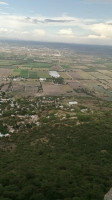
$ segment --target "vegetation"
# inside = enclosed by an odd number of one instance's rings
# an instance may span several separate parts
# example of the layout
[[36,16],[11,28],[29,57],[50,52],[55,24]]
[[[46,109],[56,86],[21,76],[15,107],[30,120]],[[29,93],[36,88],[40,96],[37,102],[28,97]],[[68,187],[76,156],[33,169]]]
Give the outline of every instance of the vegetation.
[[[52,97],[45,97],[47,98],[40,97],[32,100],[22,98],[20,99],[10,100],[1,104],[0,107],[3,112],[2,116],[0,119],[0,131],[6,133],[9,126],[13,127],[15,131],[10,138],[0,138],[0,153],[1,157],[0,174],[0,195],[1,199],[16,200],[70,200],[96,200],[103,199],[104,195],[112,184],[112,156],[111,158],[112,150],[112,115],[110,110],[111,108],[111,103],[102,102],[102,109],[100,110],[101,101],[97,101],[96,106],[100,105],[96,112],[81,113],[80,109],[87,107],[82,103],[73,111],[68,106],[64,107],[64,110],[60,110],[53,102],[61,103],[66,101],[67,99],[60,98]],[[29,121],[32,115],[38,115],[39,117],[40,126],[37,126],[33,121]],[[44,103],[47,101],[46,106]]]
[[31,78],[34,79],[32,78],[37,79],[37,72],[35,71],[29,71],[29,78]]
[[[81,47],[64,48],[66,46],[59,47],[59,57],[57,51],[59,46],[51,44],[47,48],[43,46],[34,44],[30,45],[20,44],[20,40],[18,45],[7,45],[7,42],[4,43],[0,53],[0,158],[0,200],[99,200],[103,200],[104,195],[112,185],[112,93],[112,58],[110,48],[108,54],[99,52],[95,46],[92,54],[86,45],[86,51]],[[48,74],[51,70],[58,72],[60,77],[55,79]],[[35,80],[40,78],[45,78],[45,80]]]
[[64,79],[62,77],[54,78],[53,76],[53,82],[57,84],[63,84],[64,83]]
[[27,78],[28,78],[28,70],[26,70],[22,69],[20,75],[22,76],[20,77]]
[[0,172],[1,186],[0,194],[3,199],[7,198],[13,200],[19,199],[23,200],[28,199],[41,199],[45,200],[60,199],[68,199],[72,200],[76,199],[83,200],[97,199],[95,200],[103,199],[104,194],[112,183],[112,176],[111,178],[112,170],[111,164],[112,162],[111,153],[112,139],[111,130],[112,126],[109,121],[107,124],[97,123],[91,123],[87,125],[85,124],[77,127],[73,126],[72,128],[62,125],[59,127],[50,128],[52,127],[45,125],[40,128],[30,129],[27,135],[23,132],[20,133],[12,137],[11,141],[8,141],[7,146],[11,144],[16,145],[16,147],[14,150],[12,146],[12,151],[1,150],[1,163],[2,163]]

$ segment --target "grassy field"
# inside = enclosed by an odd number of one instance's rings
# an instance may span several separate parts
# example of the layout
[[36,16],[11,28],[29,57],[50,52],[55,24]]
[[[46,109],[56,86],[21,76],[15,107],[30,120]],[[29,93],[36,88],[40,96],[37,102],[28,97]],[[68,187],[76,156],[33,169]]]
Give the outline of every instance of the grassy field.
[[63,64],[60,66],[64,69],[70,69],[70,66],[66,64]]
[[14,69],[13,72],[13,76],[20,76],[21,72],[21,70],[19,69]]
[[33,71],[29,71],[29,78],[33,79],[37,79],[37,72]]
[[21,70],[21,71],[20,73],[21,77],[26,78],[28,78],[28,70],[27,69],[25,70]]
[[49,63],[39,62],[41,63],[37,62],[38,63],[34,62],[29,63],[31,62],[27,63],[26,63],[21,66],[28,68],[26,67],[31,68],[49,68],[53,65],[50,63]]
[[49,71],[39,70],[33,70],[22,68],[24,69],[14,69],[13,72],[13,76],[20,76],[24,78],[29,78],[33,79],[42,78],[50,78]]
[[107,77],[105,74],[98,72],[89,72],[89,74],[97,79],[105,79],[106,80],[110,78],[110,76],[109,78],[107,74]]
[[37,71],[37,76],[40,78],[50,78],[49,71]]
[[58,72],[60,76],[64,79],[70,79],[70,77],[67,73],[63,72]]

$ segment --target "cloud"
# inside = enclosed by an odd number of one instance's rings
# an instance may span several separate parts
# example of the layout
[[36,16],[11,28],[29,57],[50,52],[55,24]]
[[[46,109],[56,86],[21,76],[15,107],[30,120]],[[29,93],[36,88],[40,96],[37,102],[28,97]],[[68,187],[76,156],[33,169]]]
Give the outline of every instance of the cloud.
[[69,20],[65,19],[45,19],[44,22],[47,23],[45,22],[50,23],[66,23],[75,22],[75,20],[71,20],[67,19]]
[[93,41],[97,43],[97,44],[103,42],[107,43],[112,45],[112,21],[111,19],[106,21],[94,19],[85,19],[66,16],[54,17],[49,18],[44,16],[31,17],[21,16],[11,15],[7,14],[7,15],[0,14],[0,38],[17,39],[31,40],[50,41],[63,42],[67,42],[92,43]]
[[34,24],[40,24],[38,23],[43,24],[63,24],[75,22],[77,20],[74,18],[66,17],[62,17],[58,18],[60,17],[54,18],[49,18],[39,17],[35,18],[31,17],[27,17],[25,18],[25,22],[26,22]]
[[40,36],[38,35],[42,36],[45,36],[46,33],[45,30],[41,29],[35,29],[33,32],[33,33],[36,37],[36,35]]
[[99,38],[112,39],[112,24],[108,24],[108,22],[104,22],[106,23],[99,23],[88,26],[87,28],[91,30],[92,32],[93,30],[93,33],[96,33],[94,34],[98,36],[99,34]]
[[7,6],[8,4],[8,3],[0,1],[0,5]]
[[73,33],[71,28],[67,28],[69,29],[60,29],[58,33],[58,34],[66,36],[73,36]]
[[93,39],[106,39],[105,35],[88,35],[88,38]]
[[19,31],[14,29],[0,28],[0,36],[1,38],[14,39],[29,40],[35,41],[44,40],[46,34],[45,30],[41,29],[34,29],[30,31],[24,30]]

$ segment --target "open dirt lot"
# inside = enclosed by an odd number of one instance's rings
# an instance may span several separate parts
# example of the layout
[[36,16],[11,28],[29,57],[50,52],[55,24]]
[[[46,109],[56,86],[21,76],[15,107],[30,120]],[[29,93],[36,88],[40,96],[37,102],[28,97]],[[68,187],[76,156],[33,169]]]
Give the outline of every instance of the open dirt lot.
[[12,69],[10,69],[0,68],[0,77],[7,77],[11,75],[12,73]]
[[42,85],[43,89],[43,93],[46,95],[55,95],[53,96],[58,95],[64,94],[64,90],[63,92],[62,87],[61,85],[55,85],[52,83],[43,83]]

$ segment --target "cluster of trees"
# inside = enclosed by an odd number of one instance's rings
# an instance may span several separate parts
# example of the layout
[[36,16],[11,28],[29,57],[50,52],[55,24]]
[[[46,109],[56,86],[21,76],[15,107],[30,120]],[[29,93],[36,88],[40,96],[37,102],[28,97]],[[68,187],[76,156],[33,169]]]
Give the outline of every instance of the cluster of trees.
[[[103,199],[104,195],[112,185],[112,131],[112,118],[110,117],[111,113],[105,115],[97,121],[93,120],[88,123],[84,123],[78,126],[74,125],[68,127],[63,124],[54,126],[51,126],[50,123],[42,125],[41,127],[30,128],[29,126],[27,134],[23,131],[13,135],[10,139],[2,138],[0,142],[0,153],[1,157],[0,174],[0,199],[3,200],[96,200]],[[16,146],[10,152],[7,148],[2,150],[2,144]]]
[[64,79],[62,77],[54,78],[53,76],[53,82],[56,84],[63,84],[64,83]]

